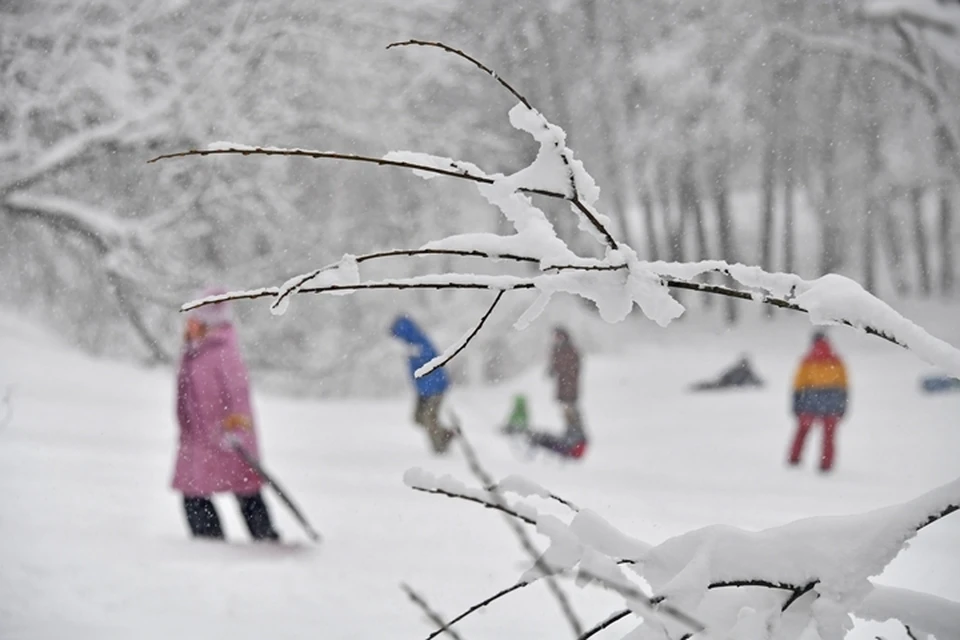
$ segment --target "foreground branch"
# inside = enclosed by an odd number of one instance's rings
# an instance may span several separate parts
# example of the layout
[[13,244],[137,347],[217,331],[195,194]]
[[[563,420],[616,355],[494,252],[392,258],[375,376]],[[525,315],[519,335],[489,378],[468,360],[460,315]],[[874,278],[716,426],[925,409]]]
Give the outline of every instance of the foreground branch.
[[409,586],[405,583],[400,585],[407,595],[427,616],[432,622],[440,627],[441,632],[445,632],[455,640],[462,640],[458,634],[447,626],[440,615],[430,608],[427,602],[416,592]]
[[425,640],[431,640],[442,633],[448,628],[477,611],[482,609],[497,600],[513,592],[528,586],[532,583],[525,581],[520,581],[475,604],[470,607],[462,613],[455,617],[427,636]]
[[413,486],[413,490],[467,501],[479,504],[486,508],[498,511],[524,522],[529,525],[536,526],[536,521],[510,508],[506,502],[500,503],[487,501],[480,498],[439,488],[431,489]]
[[[572,607],[566,595],[559,585],[550,567],[546,565],[528,533],[511,516],[504,519],[517,538],[525,552],[533,559],[536,568],[543,576],[549,590],[557,601],[575,636],[579,637],[582,633],[582,625]],[[458,429],[458,440],[470,470],[483,486],[497,487],[490,474],[483,468],[475,451],[462,431]],[[498,489],[490,493],[496,504],[505,507],[507,502]]]
[[586,640],[596,634],[612,625],[616,622],[626,617],[633,612],[629,609],[624,609],[613,614],[582,634],[577,640]]

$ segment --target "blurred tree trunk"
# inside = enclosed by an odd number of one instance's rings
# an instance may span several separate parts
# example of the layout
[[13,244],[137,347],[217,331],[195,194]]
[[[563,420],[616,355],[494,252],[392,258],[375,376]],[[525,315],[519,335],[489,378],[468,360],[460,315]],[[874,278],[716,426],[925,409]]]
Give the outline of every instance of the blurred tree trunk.
[[795,160],[794,146],[791,141],[782,157],[784,206],[783,232],[783,270],[788,273],[796,272],[795,255],[795,173],[793,164]]
[[657,191],[659,197],[664,225],[668,242],[667,253],[672,261],[683,262],[685,257],[684,239],[685,231],[685,218],[682,207],[678,207],[675,212],[671,195],[673,182],[671,178],[669,168],[666,162],[661,162],[658,169]]
[[678,191],[679,205],[683,216],[693,221],[698,260],[708,259],[710,254],[702,205],[697,183],[696,168],[692,152],[688,152],[685,156],[678,177]]
[[777,154],[775,133],[768,127],[764,141],[764,148],[762,160],[762,191],[760,249],[760,267],[767,271],[773,271],[773,239],[776,201],[775,195],[776,189],[776,164]]
[[885,202],[880,193],[880,183],[883,161],[881,147],[881,124],[878,111],[877,76],[870,73],[877,71],[868,65],[863,81],[863,93],[866,115],[866,121],[863,129],[866,158],[866,177],[867,189],[862,227],[863,254],[862,252],[863,286],[872,293],[877,292],[877,276],[875,231],[877,224],[885,215]]
[[[938,190],[939,201],[938,206],[938,234],[940,246],[940,289],[943,294],[948,294],[952,292],[954,287],[954,266],[952,228],[953,216],[952,196],[954,189],[954,184],[952,180],[945,183],[941,181]],[[937,146],[938,158],[940,166],[946,166],[954,152],[950,141],[949,134],[941,124],[937,129]]]
[[[711,183],[712,198],[716,212],[721,258],[729,263],[733,263],[737,261],[734,243],[735,234],[730,213],[730,207],[727,164],[728,158],[722,157],[714,166]],[[729,324],[736,323],[738,316],[738,308],[735,298],[725,297],[725,318]],[[728,277],[727,285],[733,284]]]
[[904,246],[900,231],[891,206],[892,197],[881,200],[885,203],[881,211],[882,217],[882,236],[890,267],[892,280],[896,293],[901,296],[907,295],[909,291],[909,284],[907,280],[905,271]]
[[820,154],[820,162],[823,173],[823,206],[820,217],[821,225],[819,271],[820,275],[836,272],[843,263],[842,251],[843,243],[843,236],[839,218],[839,208],[837,182],[838,165],[836,160],[838,141],[838,127],[839,113],[843,97],[848,67],[846,60],[841,60],[838,65],[828,105],[826,107],[826,118],[824,130],[824,138]]
[[647,238],[648,260],[652,261],[656,261],[660,259],[659,255],[658,240],[655,219],[653,200],[650,190],[645,188],[641,190],[640,196],[642,211],[642,219],[645,226],[644,230]]
[[912,214],[914,247],[917,263],[917,270],[920,294],[926,297],[931,294],[931,273],[929,261],[929,248],[923,214],[923,207],[924,189],[919,186],[913,186],[909,192],[910,205]]

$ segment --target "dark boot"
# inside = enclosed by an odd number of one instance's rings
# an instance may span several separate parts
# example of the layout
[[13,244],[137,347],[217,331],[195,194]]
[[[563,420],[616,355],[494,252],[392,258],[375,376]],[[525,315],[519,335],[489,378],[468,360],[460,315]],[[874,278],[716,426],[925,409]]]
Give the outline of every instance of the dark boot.
[[273,527],[266,505],[260,493],[250,495],[236,495],[240,510],[252,538],[256,541],[279,541],[279,536]]
[[219,517],[214,504],[209,498],[184,496],[183,502],[187,521],[192,535],[199,538],[223,539],[224,537]]

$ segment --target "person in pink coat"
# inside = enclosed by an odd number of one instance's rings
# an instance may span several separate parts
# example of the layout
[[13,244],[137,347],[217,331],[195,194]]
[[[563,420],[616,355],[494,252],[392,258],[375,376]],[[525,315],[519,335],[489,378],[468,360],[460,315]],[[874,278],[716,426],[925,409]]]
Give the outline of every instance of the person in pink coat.
[[[187,522],[194,537],[220,539],[224,536],[219,517],[211,498],[213,494],[228,492],[236,495],[241,513],[254,540],[279,540],[260,492],[263,482],[259,476],[231,446],[237,443],[258,460],[259,454],[252,413],[247,371],[241,356],[236,333],[227,303],[220,303],[194,309],[188,316],[184,346],[177,378],[177,415],[179,426],[179,442],[172,487],[182,494]],[[203,295],[213,295],[222,291],[212,289]]]

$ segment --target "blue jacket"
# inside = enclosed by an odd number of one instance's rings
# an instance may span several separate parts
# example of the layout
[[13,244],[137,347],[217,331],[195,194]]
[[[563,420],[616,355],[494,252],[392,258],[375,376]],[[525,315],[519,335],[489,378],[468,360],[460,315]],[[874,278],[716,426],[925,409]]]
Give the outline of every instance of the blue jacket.
[[409,317],[400,315],[395,321],[391,328],[392,335],[406,342],[416,348],[416,352],[409,357],[409,371],[419,397],[429,397],[444,393],[449,388],[449,382],[446,372],[441,368],[429,374],[418,379],[414,375],[415,371],[438,355],[434,346],[418,326]]

